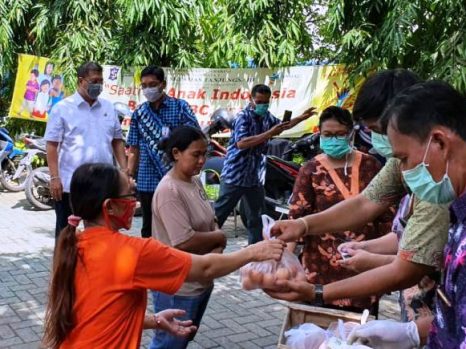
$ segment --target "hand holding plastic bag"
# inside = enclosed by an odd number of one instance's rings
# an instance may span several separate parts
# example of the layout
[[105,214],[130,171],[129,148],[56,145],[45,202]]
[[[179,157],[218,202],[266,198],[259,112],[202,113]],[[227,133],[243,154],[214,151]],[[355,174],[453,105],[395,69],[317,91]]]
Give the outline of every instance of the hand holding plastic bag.
[[[243,289],[248,290],[260,288],[261,289],[269,289],[273,290],[277,287],[275,284],[277,280],[294,280],[306,281],[306,277],[304,269],[296,256],[292,253],[285,249],[282,256],[281,260],[277,262],[273,260],[261,262],[253,262],[246,265],[240,269],[241,282]],[[262,215],[263,229],[264,238],[267,240],[271,239],[270,231],[275,222],[273,219],[266,215]]]

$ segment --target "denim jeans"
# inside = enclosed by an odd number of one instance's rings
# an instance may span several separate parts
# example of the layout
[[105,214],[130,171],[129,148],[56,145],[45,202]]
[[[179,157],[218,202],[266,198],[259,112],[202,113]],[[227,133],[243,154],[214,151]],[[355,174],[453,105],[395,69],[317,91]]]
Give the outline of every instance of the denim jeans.
[[261,216],[264,211],[265,201],[265,192],[263,186],[245,187],[237,186],[221,182],[219,198],[215,203],[215,213],[220,227],[221,227],[239,201],[243,198],[244,207],[247,218],[246,226],[248,234],[248,240],[249,244],[252,244],[262,240],[262,223]]
[[[152,292],[155,313],[159,312],[166,309],[182,309],[186,311],[186,315],[178,319],[183,320],[192,320],[195,326],[199,327],[203,315],[206,309],[213,287],[212,286],[200,295],[194,296],[184,296],[170,295],[160,292]],[[149,347],[151,349],[183,349],[187,347],[190,341],[194,340],[195,334],[187,338],[174,336],[164,331],[158,330],[153,331],[155,335],[153,338]]]

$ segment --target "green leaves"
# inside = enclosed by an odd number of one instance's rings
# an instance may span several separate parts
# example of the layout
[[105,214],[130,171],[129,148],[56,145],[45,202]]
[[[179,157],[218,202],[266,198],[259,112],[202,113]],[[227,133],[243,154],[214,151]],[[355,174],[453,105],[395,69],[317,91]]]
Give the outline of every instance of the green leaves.
[[366,74],[373,69],[402,67],[411,69],[424,78],[432,78],[443,79],[451,83],[459,89],[466,92],[466,42],[466,29],[465,25],[466,11],[463,0],[336,0],[329,3],[326,22],[323,32],[325,41],[333,44],[337,49],[338,54],[333,55],[334,60],[352,67],[352,78],[362,74]]

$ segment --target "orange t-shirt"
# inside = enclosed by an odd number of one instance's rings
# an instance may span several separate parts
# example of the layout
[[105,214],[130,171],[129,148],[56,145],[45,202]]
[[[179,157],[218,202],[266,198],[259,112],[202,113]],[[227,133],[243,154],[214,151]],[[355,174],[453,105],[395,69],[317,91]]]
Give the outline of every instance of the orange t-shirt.
[[76,298],[74,306],[76,325],[60,348],[126,349],[139,348],[141,339],[147,302],[147,289],[152,289],[171,294],[175,294],[187,277],[192,263],[190,255],[162,244],[154,239],[146,239],[130,237],[103,227],[88,228],[78,236],[79,255],[76,269],[75,282]]

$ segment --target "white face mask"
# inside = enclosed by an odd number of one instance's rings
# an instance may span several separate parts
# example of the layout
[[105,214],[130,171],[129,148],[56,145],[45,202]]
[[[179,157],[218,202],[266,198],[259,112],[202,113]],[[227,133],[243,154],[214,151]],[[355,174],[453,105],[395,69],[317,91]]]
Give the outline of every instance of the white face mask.
[[158,100],[162,97],[163,93],[163,90],[159,87],[149,87],[142,90],[144,97],[150,102],[154,102]]

